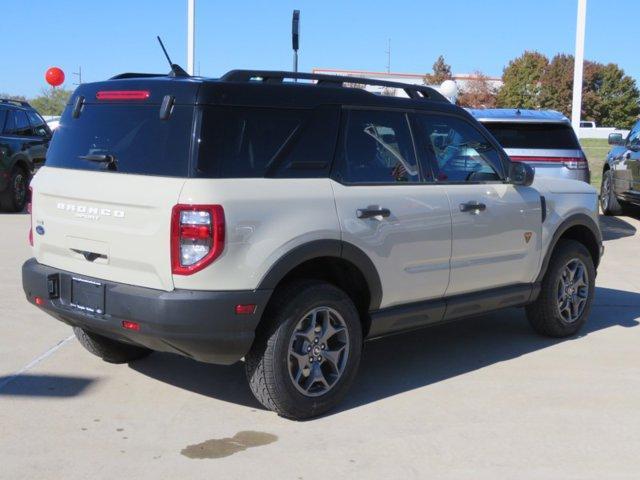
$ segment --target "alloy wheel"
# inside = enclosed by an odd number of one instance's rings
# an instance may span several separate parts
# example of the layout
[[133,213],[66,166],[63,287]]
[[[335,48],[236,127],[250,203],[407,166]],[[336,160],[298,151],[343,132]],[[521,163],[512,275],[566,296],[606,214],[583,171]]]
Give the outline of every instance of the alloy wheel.
[[589,281],[587,268],[583,262],[578,258],[574,258],[567,262],[561,271],[557,284],[557,304],[558,310],[563,321],[567,323],[572,323],[578,320],[582,314],[586,305],[589,294]]
[[306,313],[298,322],[290,339],[288,354],[288,369],[291,380],[298,391],[307,397],[317,397],[325,394],[337,384],[344,372],[349,355],[349,334],[344,319],[335,309],[328,307],[317,307]]

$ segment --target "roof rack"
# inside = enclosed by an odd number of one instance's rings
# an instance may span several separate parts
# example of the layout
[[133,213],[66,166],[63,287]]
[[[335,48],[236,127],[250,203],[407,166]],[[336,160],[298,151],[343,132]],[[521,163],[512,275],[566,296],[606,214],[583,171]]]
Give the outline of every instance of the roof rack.
[[286,79],[296,79],[315,80],[317,85],[329,85],[343,87],[347,87],[355,85],[371,85],[401,89],[412,99],[427,99],[440,102],[449,102],[442,94],[433,88],[426,86],[417,85],[351,76],[342,76],[326,74],[301,73],[297,72],[277,71],[246,70],[232,70],[223,75],[220,80],[224,81],[245,82],[258,80],[267,83],[281,83]]
[[31,107],[30,104],[26,101],[13,99],[5,98],[0,98],[0,103],[4,103],[6,104],[10,103],[25,107]]
[[160,77],[164,77],[168,76],[165,74],[145,73],[141,73],[127,72],[125,73],[119,74],[109,78],[109,80],[121,79],[134,78],[139,78]]

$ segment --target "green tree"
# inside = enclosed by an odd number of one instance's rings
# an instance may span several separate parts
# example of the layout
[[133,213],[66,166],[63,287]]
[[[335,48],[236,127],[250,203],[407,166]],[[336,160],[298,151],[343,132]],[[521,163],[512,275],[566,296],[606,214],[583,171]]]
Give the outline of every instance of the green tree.
[[572,100],[574,57],[566,54],[556,54],[544,70],[540,80],[541,84],[540,95],[540,108],[557,110],[568,116],[571,112]]
[[508,65],[504,70],[502,78],[503,85],[496,98],[498,107],[513,108],[539,108],[540,104],[541,78],[545,69],[549,63],[547,57],[538,52],[532,51],[525,51],[523,55],[510,61]]
[[30,100],[30,104],[42,115],[61,115],[72,93],[72,90],[66,90],[63,88],[53,88],[51,89],[43,89],[41,95]]
[[598,94],[599,98],[599,117],[596,121],[601,125],[622,128],[630,128],[637,119],[640,112],[640,93],[634,79],[625,74],[624,70],[614,63],[609,63],[601,68]]
[[443,56],[441,54],[433,64],[432,69],[433,73],[425,75],[424,83],[428,85],[439,85],[446,80],[454,79],[451,70],[451,66],[447,64]]
[[[581,119],[595,121],[598,125],[625,128],[629,128],[634,122],[640,112],[639,104],[640,94],[634,80],[615,64],[606,65],[588,60],[584,62],[583,73],[582,108]],[[572,102],[574,59],[573,55],[558,54],[552,60],[544,71],[541,80],[540,107],[557,110],[568,116],[571,116]]]

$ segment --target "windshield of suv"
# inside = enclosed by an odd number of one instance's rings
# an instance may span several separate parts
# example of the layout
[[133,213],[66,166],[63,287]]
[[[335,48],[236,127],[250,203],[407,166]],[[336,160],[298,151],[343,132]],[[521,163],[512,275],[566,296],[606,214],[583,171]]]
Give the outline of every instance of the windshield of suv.
[[577,139],[571,126],[566,124],[544,123],[504,122],[483,122],[483,124],[494,136],[503,148],[560,149],[580,149]]
[[[194,107],[175,105],[168,120],[159,119],[159,105],[127,105],[117,104],[105,105],[89,104],[84,106],[79,118],[72,118],[71,109],[66,109],[48,150],[46,161],[46,166],[87,170],[106,171],[135,174],[188,177]],[[114,160],[106,162],[99,159],[102,157]]]

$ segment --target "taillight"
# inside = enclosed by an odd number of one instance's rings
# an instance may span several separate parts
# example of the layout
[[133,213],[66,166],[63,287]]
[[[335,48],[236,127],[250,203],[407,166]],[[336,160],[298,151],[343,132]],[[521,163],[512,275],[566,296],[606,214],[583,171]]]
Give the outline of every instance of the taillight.
[[29,242],[30,246],[34,246],[33,237],[33,220],[32,209],[33,195],[33,191],[31,187],[29,187],[29,201],[27,204],[27,210],[30,215],[30,227],[28,237]]
[[224,211],[221,205],[186,205],[180,204],[173,207],[172,214],[171,237],[171,258],[173,274],[182,275],[189,275],[201,270],[213,262],[222,252],[224,247],[225,227]]
[[556,164],[560,163],[568,169],[587,169],[588,165],[587,160],[583,157],[554,157],[532,156],[510,156],[512,161],[535,163],[547,163]]
[[107,90],[105,91],[98,91],[96,94],[96,100],[147,100],[150,96],[150,92],[146,90]]

